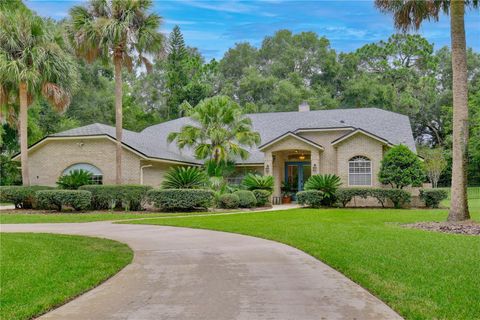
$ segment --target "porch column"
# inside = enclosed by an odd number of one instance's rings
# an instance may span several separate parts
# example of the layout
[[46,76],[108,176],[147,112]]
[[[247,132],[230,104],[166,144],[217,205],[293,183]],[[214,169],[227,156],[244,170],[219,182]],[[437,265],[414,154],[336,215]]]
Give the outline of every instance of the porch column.
[[314,175],[320,174],[320,151],[316,150],[312,150],[311,153],[311,174]]
[[272,176],[273,174],[273,157],[272,152],[267,152],[265,153],[264,164],[264,175],[267,176]]

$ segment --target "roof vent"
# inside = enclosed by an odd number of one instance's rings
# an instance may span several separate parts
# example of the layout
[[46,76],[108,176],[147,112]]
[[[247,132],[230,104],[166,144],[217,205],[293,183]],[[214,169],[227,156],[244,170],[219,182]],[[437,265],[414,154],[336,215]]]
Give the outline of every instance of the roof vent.
[[344,124],[346,122],[344,120],[340,120],[340,123]]
[[310,107],[308,103],[305,101],[304,101],[299,105],[298,110],[300,112],[306,112],[310,111]]

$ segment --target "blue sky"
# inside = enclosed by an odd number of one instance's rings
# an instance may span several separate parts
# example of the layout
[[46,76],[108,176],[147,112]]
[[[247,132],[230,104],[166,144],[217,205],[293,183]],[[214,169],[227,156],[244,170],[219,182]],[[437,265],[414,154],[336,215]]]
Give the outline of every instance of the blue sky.
[[[168,34],[175,25],[179,25],[189,46],[197,47],[207,59],[214,58],[220,59],[226,50],[238,42],[247,41],[259,47],[264,37],[280,29],[289,29],[295,32],[313,31],[322,36],[326,36],[331,42],[331,46],[337,51],[353,51],[364,44],[385,39],[395,32],[391,17],[383,14],[374,8],[373,0],[301,1],[274,0],[252,1],[242,1],[228,0],[224,1],[176,0],[154,1],[154,10],[165,19],[160,31]],[[69,8],[77,4],[86,3],[81,1],[65,1],[27,0],[26,4],[40,15],[60,19],[68,16]],[[435,44],[436,49],[450,44],[449,17],[444,15],[438,23],[430,22],[425,23],[419,33]],[[468,11],[466,17],[467,45],[480,52],[480,13]]]

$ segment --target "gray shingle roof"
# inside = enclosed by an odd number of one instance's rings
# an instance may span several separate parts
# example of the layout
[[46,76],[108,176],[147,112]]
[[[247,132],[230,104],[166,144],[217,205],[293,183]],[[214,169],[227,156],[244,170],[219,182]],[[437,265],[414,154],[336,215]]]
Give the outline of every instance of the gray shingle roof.
[[[393,144],[403,144],[409,147],[412,151],[416,151],[409,118],[403,115],[375,108],[362,108],[360,109],[344,109],[322,110],[306,112],[284,112],[248,114],[252,121],[253,129],[259,132],[261,137],[261,144],[265,143],[290,131],[294,132],[300,129],[309,129],[347,127],[360,128],[384,139]],[[170,132],[178,131],[186,124],[193,123],[189,118],[185,117],[151,126],[138,133],[127,130],[123,130],[123,142],[133,148],[149,157],[195,163],[200,163],[188,149],[179,150],[174,143],[168,144],[167,137]],[[115,137],[115,127],[97,123],[73,129],[52,135],[57,136],[106,135]],[[263,153],[256,148],[252,148],[249,159],[241,162],[246,163],[263,163]]]

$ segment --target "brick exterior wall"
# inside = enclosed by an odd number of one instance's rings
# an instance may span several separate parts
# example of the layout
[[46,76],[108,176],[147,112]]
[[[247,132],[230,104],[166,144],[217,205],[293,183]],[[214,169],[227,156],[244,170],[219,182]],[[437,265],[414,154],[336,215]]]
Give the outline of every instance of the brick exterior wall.
[[[58,178],[66,168],[77,163],[88,163],[94,165],[102,171],[104,184],[115,184],[115,143],[107,138],[103,137],[97,138],[74,139],[56,140],[48,140],[42,143],[42,145],[29,152],[29,159],[30,181],[32,185],[44,185],[55,186]],[[123,170],[123,179],[125,184],[140,184],[140,157],[132,152],[124,149],[122,162]]]
[[329,131],[307,132],[300,133],[301,136],[306,138],[324,147],[324,151],[320,153],[320,168],[319,173],[324,174],[328,173],[333,174],[337,174],[337,153],[335,148],[331,144],[331,142],[342,136],[346,134],[351,131],[343,130],[337,131]]
[[382,186],[378,179],[378,175],[383,157],[384,148],[382,143],[374,139],[362,134],[356,134],[350,138],[336,145],[337,163],[337,174],[341,179],[344,187],[348,187],[349,160],[356,156],[363,156],[368,158],[371,160],[372,172],[372,187],[380,187]]

